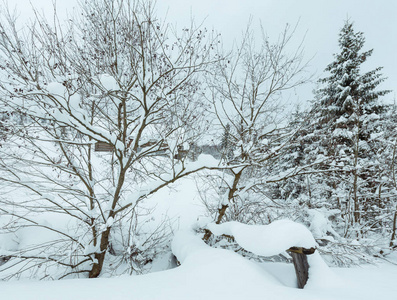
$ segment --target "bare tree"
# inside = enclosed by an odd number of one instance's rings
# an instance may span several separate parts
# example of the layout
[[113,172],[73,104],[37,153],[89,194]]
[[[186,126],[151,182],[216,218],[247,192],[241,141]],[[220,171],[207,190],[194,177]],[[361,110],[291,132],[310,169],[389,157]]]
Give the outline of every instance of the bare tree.
[[[22,228],[33,226],[53,233],[57,237],[35,247],[10,251],[7,256],[13,258],[3,267],[10,268],[18,264],[27,270],[43,263],[53,263],[67,267],[62,276],[72,273],[87,273],[91,279],[101,274],[105,258],[111,248],[112,232],[128,223],[124,238],[129,251],[135,247],[131,228],[136,227],[137,211],[140,201],[176,180],[198,170],[187,169],[184,160],[174,159],[177,150],[195,140],[202,129],[200,117],[202,109],[200,73],[219,58],[211,51],[218,38],[193,23],[180,32],[155,17],[155,6],[150,1],[94,0],[84,2],[77,14],[66,23],[48,21],[37,14],[34,23],[25,30],[18,30],[16,20],[10,13],[4,12],[0,25],[1,81],[1,104],[6,110],[21,115],[22,122],[14,123],[16,134],[1,151],[1,180],[10,192],[16,187],[26,193],[23,199],[8,195],[2,198],[0,212],[8,217],[7,228],[16,232]],[[65,217],[68,228],[60,228],[37,217],[43,213]],[[104,148],[111,152],[94,152]]]
[[[253,193],[261,192],[258,188],[262,184],[283,179],[283,175],[270,178],[265,171],[277,158],[293,133],[283,130],[282,97],[284,92],[293,89],[306,81],[301,45],[289,53],[289,48],[294,31],[288,25],[275,43],[271,42],[262,29],[260,39],[255,36],[249,25],[240,43],[234,50],[228,61],[220,61],[217,65],[211,83],[211,100],[214,113],[224,132],[222,139],[223,157],[224,164],[229,168],[228,176],[222,177],[224,191],[216,218],[217,225],[224,219],[228,208],[238,205],[252,209],[251,205],[244,204]],[[211,234],[207,233],[205,239]]]

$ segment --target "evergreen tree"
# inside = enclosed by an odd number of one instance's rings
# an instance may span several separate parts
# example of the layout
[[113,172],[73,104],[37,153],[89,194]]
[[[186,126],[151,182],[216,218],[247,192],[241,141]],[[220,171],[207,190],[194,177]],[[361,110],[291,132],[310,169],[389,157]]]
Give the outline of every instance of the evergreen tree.
[[346,21],[339,35],[339,41],[340,53],[335,55],[335,61],[328,65],[326,69],[331,75],[319,81],[325,86],[318,90],[319,106],[315,106],[319,128],[323,131],[325,138],[322,142],[326,151],[325,155],[332,156],[337,168],[330,182],[333,189],[337,186],[343,185],[343,189],[337,189],[346,193],[345,199],[352,218],[351,222],[355,224],[362,223],[361,218],[369,215],[374,203],[375,191],[379,185],[380,163],[377,159],[377,143],[374,137],[376,132],[382,128],[379,115],[383,110],[383,106],[377,99],[390,91],[375,90],[384,79],[380,73],[381,67],[366,73],[362,74],[360,67],[372,53],[372,50],[362,52],[365,40],[362,32],[355,32],[351,22]]
[[379,72],[382,68],[380,67],[361,75],[360,66],[372,55],[373,49],[361,53],[365,40],[362,32],[355,32],[353,29],[353,23],[346,21],[339,35],[339,41],[340,53],[334,55],[335,61],[328,65],[325,70],[330,73],[330,76],[319,80],[325,86],[319,89],[317,93],[320,99],[318,107],[320,118],[320,124],[335,123],[341,117],[351,117],[353,114],[359,116],[364,114],[379,113],[382,107],[377,100],[381,96],[386,95],[389,91],[382,90],[377,92],[376,88],[384,79]]
[[373,223],[374,218],[380,214],[385,205],[385,200],[378,192],[380,187],[385,184],[382,180],[383,168],[381,153],[383,137],[383,120],[381,116],[386,108],[378,99],[390,91],[376,89],[384,79],[380,73],[380,67],[368,72],[361,72],[361,65],[372,55],[372,50],[362,51],[365,41],[363,33],[354,31],[352,22],[346,21],[339,35],[339,42],[340,52],[334,55],[335,60],[326,67],[329,76],[319,80],[321,87],[315,92],[315,99],[309,112],[310,118],[300,121],[300,128],[291,144],[291,153],[287,159],[288,167],[297,168],[304,166],[312,166],[306,169],[305,175],[291,179],[281,187],[285,193],[284,198],[288,197],[299,198],[301,203],[305,202],[309,208],[317,208],[325,206],[329,209],[338,209],[340,218],[333,217],[335,227],[339,227],[339,232],[345,236],[355,237],[365,232],[365,227]]
[[228,161],[229,160],[233,159],[234,154],[233,153],[235,146],[232,141],[230,132],[231,130],[230,124],[226,124],[224,128],[224,131],[221,138],[220,148],[222,155],[223,158]]
[[382,143],[380,146],[381,150],[382,160],[384,165],[382,177],[383,179],[383,186],[379,189],[379,193],[382,193],[388,200],[384,208],[385,212],[382,217],[377,219],[381,222],[386,233],[390,234],[390,239],[389,246],[393,248],[397,248],[397,108],[396,103],[388,107],[383,117],[383,129],[384,133]]

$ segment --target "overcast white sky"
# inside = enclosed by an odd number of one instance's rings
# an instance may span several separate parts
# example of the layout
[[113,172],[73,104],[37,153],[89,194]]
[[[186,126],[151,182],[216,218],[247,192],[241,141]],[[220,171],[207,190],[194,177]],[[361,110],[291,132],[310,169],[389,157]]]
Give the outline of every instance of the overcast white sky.
[[[250,16],[252,16],[257,25],[260,20],[270,37],[276,37],[284,27],[286,23],[295,24],[299,21],[299,26],[296,35],[298,40],[306,34],[304,45],[307,59],[313,57],[309,71],[318,77],[322,75],[322,71],[333,59],[332,54],[338,51],[337,39],[339,31],[345,19],[349,18],[354,21],[356,30],[363,31],[366,38],[365,51],[374,47],[374,52],[364,67],[369,70],[379,66],[384,66],[383,74],[389,78],[382,87],[395,91],[387,96],[387,102],[392,102],[397,89],[397,0],[252,0],[158,0],[158,13],[161,18],[168,12],[168,20],[181,26],[190,20],[192,14],[197,21],[205,19],[205,26],[216,30],[221,33],[226,44],[231,44],[234,38],[238,38],[245,27]],[[52,9],[52,0],[8,0],[12,4],[17,3],[23,19],[30,15],[30,3],[50,13]],[[78,0],[57,0],[58,11],[62,15],[76,4]],[[311,98],[311,91],[315,85],[310,85],[299,91],[296,96],[301,101]]]

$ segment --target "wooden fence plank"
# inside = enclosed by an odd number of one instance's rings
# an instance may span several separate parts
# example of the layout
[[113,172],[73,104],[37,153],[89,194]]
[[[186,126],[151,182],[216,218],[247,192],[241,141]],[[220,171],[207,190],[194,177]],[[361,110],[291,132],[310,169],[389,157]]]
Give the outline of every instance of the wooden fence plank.
[[307,259],[307,255],[313,254],[315,252],[315,248],[305,249],[307,248],[299,247],[292,247],[286,251],[292,256],[292,258],[296,274],[298,284],[298,288],[303,289],[306,284],[309,277],[309,265]]

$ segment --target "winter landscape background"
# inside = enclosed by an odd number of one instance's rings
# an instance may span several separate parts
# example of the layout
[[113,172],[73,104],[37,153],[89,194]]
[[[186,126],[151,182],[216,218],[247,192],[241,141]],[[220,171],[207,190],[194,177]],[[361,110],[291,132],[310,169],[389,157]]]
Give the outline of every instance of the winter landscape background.
[[[292,1],[191,3],[174,1],[158,3],[148,1],[95,0],[52,4],[47,1],[32,1],[35,11],[21,0],[15,9],[3,3],[0,25],[0,187],[0,289],[7,299],[260,299],[368,299],[392,297],[396,294],[397,203],[396,158],[397,151],[395,89],[397,63],[393,53],[396,29],[391,13],[396,4],[385,1],[383,5],[360,1],[324,3],[309,1],[297,4]],[[303,290],[299,288],[289,252],[292,247],[313,248],[316,252],[308,256],[309,279]]]

